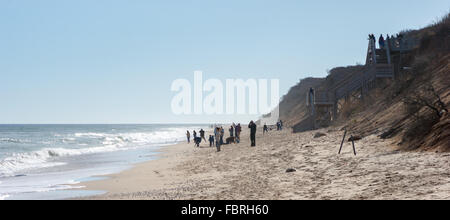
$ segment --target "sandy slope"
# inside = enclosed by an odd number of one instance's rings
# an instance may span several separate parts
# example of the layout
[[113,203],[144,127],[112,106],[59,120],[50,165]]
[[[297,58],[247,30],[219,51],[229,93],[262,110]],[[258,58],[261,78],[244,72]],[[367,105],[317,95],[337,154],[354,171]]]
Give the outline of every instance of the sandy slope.
[[[443,154],[416,152],[401,152],[396,150],[389,140],[382,140],[373,135],[356,142],[358,156],[353,155],[350,143],[346,142],[342,154],[337,154],[342,135],[342,131],[332,131],[322,130],[327,136],[315,139],[314,132],[292,134],[288,131],[272,132],[267,136],[258,135],[256,148],[249,147],[247,132],[243,134],[245,141],[237,145],[224,146],[222,153],[216,153],[215,149],[207,147],[199,148],[184,144],[167,147],[163,158],[138,165],[134,168],[113,176],[107,180],[85,183],[87,189],[108,190],[107,194],[86,199],[259,199],[450,199],[450,153]],[[295,168],[296,172],[286,174],[286,168]]]

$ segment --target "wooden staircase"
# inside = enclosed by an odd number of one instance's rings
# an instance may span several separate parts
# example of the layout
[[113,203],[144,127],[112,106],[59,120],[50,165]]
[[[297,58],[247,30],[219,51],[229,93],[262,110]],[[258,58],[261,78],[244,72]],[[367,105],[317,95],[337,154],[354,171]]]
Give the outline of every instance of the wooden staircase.
[[395,78],[395,73],[391,58],[391,53],[409,51],[417,47],[418,42],[413,39],[409,39],[387,38],[384,48],[377,49],[375,40],[370,38],[367,53],[366,64],[363,71],[344,77],[332,81],[332,83],[327,85],[327,89],[320,91],[314,91],[313,99],[308,92],[307,100],[309,100],[307,104],[310,108],[308,117],[296,125],[294,127],[294,132],[301,132],[316,129],[316,113],[318,108],[333,108],[333,118],[337,118],[337,106],[338,100],[349,96],[356,91],[360,90],[362,98],[369,89],[369,85],[376,83],[376,80],[380,78]]
[[382,49],[376,49],[376,58],[377,56],[376,63],[379,64],[388,64],[388,59],[387,55],[386,50]]

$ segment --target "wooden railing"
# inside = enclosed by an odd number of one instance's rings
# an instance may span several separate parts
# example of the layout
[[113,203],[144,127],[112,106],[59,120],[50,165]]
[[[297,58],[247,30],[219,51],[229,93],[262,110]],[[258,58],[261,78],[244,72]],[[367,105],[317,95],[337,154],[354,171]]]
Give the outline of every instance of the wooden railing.
[[344,97],[350,93],[356,90],[361,88],[364,84],[372,81],[378,78],[394,78],[394,69],[393,65],[387,64],[378,64],[373,66],[368,66],[366,70],[353,75],[346,78],[333,85],[330,89],[330,91],[335,91],[334,99],[340,99]]
[[395,38],[391,38],[389,41],[390,50],[393,51],[397,52],[400,51],[409,51],[414,49],[418,47],[420,43],[419,40],[412,38],[401,38],[403,39]]
[[[314,104],[328,104],[335,103],[335,101],[348,95],[354,91],[362,88],[366,84],[378,78],[394,78],[394,68],[392,64],[390,64],[390,54],[387,54],[387,64],[377,63],[376,50],[375,41],[371,40],[370,39],[368,48],[366,68],[365,70],[338,80],[333,84],[328,86],[327,91],[315,91]],[[409,50],[417,46],[418,42],[413,39],[406,39],[400,40],[396,38],[390,38],[387,43],[387,49],[386,53],[390,53],[387,51],[398,51]]]

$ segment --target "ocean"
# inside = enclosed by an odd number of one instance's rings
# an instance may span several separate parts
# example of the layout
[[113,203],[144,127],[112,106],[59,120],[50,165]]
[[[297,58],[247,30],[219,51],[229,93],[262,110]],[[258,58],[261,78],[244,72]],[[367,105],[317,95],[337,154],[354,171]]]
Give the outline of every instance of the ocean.
[[157,151],[163,146],[174,144],[186,140],[186,130],[193,130],[206,129],[208,125],[0,125],[0,200],[29,199],[61,199],[99,194],[104,192],[89,191],[78,189],[71,184],[99,179],[98,176],[116,173],[128,168],[137,163],[155,159],[158,155]]

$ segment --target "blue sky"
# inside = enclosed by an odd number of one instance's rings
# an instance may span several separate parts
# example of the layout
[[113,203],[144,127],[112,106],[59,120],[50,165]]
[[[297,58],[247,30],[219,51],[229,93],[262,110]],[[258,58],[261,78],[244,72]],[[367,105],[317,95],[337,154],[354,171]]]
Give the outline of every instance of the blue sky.
[[[0,0],[0,123],[150,123],[205,122],[226,121],[232,118],[177,116],[171,113],[170,102],[175,93],[170,91],[171,82],[179,77],[193,80],[193,71],[202,69],[205,78],[279,78],[282,95],[301,78],[325,76],[328,68],[364,63],[367,44],[367,35],[372,32],[377,35],[424,27],[450,11],[449,0],[345,1],[293,1],[235,0],[221,1],[209,0],[197,1],[99,0]],[[248,120],[244,117],[232,120]]]

